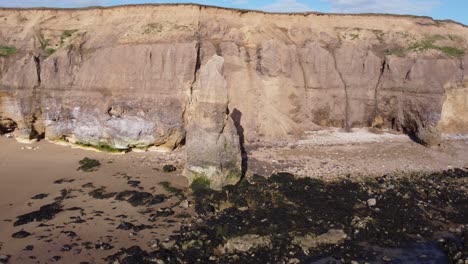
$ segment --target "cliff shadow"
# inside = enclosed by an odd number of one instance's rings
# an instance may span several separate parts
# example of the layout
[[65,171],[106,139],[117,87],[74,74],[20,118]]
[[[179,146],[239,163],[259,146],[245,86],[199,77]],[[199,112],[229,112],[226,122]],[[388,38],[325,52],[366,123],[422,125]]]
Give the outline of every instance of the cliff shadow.
[[244,144],[244,129],[241,124],[242,114],[239,110],[235,108],[232,112],[231,114],[231,118],[233,119],[235,127],[236,127],[237,133],[239,137],[239,141],[241,150],[242,162],[241,164],[242,168],[242,177],[244,177],[247,171],[248,167],[248,157]]

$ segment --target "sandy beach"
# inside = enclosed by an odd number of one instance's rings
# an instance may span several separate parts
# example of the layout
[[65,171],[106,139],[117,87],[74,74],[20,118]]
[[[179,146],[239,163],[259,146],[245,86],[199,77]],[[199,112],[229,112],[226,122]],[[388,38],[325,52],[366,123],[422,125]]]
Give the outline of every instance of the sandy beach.
[[[179,170],[165,174],[162,169],[165,162],[178,166],[180,161],[175,154],[144,153],[130,153],[123,155],[108,154],[56,145],[45,141],[33,144],[19,144],[14,139],[0,138],[0,231],[0,253],[12,256],[9,263],[52,263],[59,255],[62,263],[102,263],[102,259],[110,254],[110,249],[97,249],[101,242],[109,244],[113,251],[137,242],[142,247],[150,248],[158,239],[162,241],[178,230],[185,218],[177,218],[192,213],[192,209],[178,206],[183,199],[167,191],[160,183],[169,182],[171,186],[182,189],[187,185],[185,178],[179,176]],[[98,199],[91,197],[88,193],[105,186],[105,192],[119,192],[130,190],[164,195],[164,200],[150,207],[145,205],[134,206],[125,201],[117,201],[113,199]],[[56,200],[60,200],[64,210],[48,221],[37,221],[14,227],[16,217],[37,210],[42,206],[52,203]],[[99,169],[93,172],[78,171],[79,161],[86,157],[101,161]],[[136,226],[145,225],[152,226],[139,231],[116,229],[122,223],[131,223]],[[149,223],[148,218],[163,208],[171,208],[171,215],[158,218]],[[32,235],[19,239],[12,238],[12,234],[23,230]],[[137,187],[129,186],[128,181],[138,181]],[[47,196],[41,199],[31,199],[40,194]],[[66,199],[59,199],[65,193]],[[24,250],[28,246],[32,246],[30,250]]]

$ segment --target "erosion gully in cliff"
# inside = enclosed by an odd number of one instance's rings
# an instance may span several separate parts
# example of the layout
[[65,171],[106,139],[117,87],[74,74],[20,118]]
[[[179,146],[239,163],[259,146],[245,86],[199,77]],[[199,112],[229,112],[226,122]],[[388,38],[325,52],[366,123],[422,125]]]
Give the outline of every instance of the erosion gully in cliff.
[[[298,182],[288,174],[274,174],[271,179],[241,180],[247,171],[247,149],[272,146],[298,145],[307,141],[311,132],[336,128],[352,133],[353,129],[370,128],[375,132],[404,133],[413,140],[427,147],[443,147],[443,137],[449,134],[464,135],[468,133],[468,27],[451,21],[437,21],[427,17],[380,15],[342,15],[313,13],[293,14],[276,14],[184,4],[180,5],[149,5],[77,9],[0,9],[0,133],[12,135],[20,142],[30,142],[42,139],[111,151],[150,150],[170,154],[181,150],[184,154],[183,170],[178,170],[196,187],[197,213],[218,229],[201,229],[209,239],[196,240],[192,231],[182,232],[172,245],[166,245],[154,256],[139,248],[127,249],[108,257],[109,262],[140,256],[136,263],[149,263],[156,258],[176,262],[178,253],[185,262],[194,261],[197,249],[200,259],[223,263],[236,263],[236,253],[243,260],[294,263],[308,259],[308,253],[317,251],[320,245],[340,245],[351,236],[350,229],[375,234],[376,229],[366,229],[374,216],[377,226],[398,237],[392,229],[413,228],[412,233],[423,232],[429,221],[422,210],[416,209],[387,185],[391,184],[403,192],[407,186],[422,202],[418,187],[378,182],[392,195],[382,194],[387,202],[402,205],[402,213],[410,211],[417,217],[416,226],[395,227],[396,223],[384,223],[385,213],[355,206],[370,192],[380,192],[373,184],[359,187],[348,181],[336,186],[310,181]],[[99,200],[127,201],[127,196],[159,203],[165,199],[146,192],[128,191],[120,196],[101,187],[93,192]],[[445,197],[442,203],[461,209],[449,217],[440,210],[433,214],[455,223],[466,214],[466,208],[457,204],[465,198]],[[315,186],[323,186],[325,194],[336,196],[352,209],[337,212],[338,205],[328,209],[312,199],[327,203]],[[441,191],[463,191],[455,185],[467,172],[450,171]],[[300,235],[311,219],[319,223],[331,221],[337,217],[344,219],[334,227],[323,224],[311,233]],[[261,218],[274,216],[300,219],[294,223],[277,221],[259,231],[255,227],[262,225]],[[346,252],[361,259],[366,259],[357,253],[359,239],[346,244]],[[173,208],[168,206],[151,217],[169,216]],[[167,190],[171,190],[185,204],[183,193],[163,184]],[[263,248],[256,257],[245,253],[254,248]],[[314,196],[304,193],[301,184],[313,189]],[[116,173],[131,182],[131,187],[141,187],[138,182]],[[232,231],[225,223],[247,227]],[[441,175],[425,174],[426,179],[441,179]],[[290,252],[298,258],[288,259],[280,252]],[[66,190],[54,206],[64,201],[67,194]],[[335,247],[324,247],[326,252],[336,253]],[[262,203],[275,209],[262,211]],[[328,213],[322,220],[317,209]],[[136,225],[127,224],[121,226],[132,230]],[[200,187],[208,185],[217,192]],[[308,209],[300,215],[301,206]],[[95,248],[108,248],[102,243]],[[389,245],[382,243],[380,250]]]

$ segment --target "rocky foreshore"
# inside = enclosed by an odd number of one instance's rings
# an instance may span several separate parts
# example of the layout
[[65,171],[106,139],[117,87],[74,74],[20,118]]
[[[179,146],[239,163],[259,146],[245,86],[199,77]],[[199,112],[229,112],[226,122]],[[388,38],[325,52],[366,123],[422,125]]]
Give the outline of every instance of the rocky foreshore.
[[[468,256],[467,246],[468,218],[468,166],[450,169],[431,168],[432,172],[409,170],[396,173],[357,175],[352,171],[347,175],[341,175],[339,170],[331,171],[327,177],[304,177],[282,172],[259,175],[251,172],[235,186],[228,186],[219,191],[209,190],[209,183],[195,180],[190,186],[181,173],[183,166],[183,151],[169,154],[152,152],[118,155],[71,148],[43,142],[26,147],[10,139],[0,137],[0,166],[2,170],[2,183],[0,193],[0,263],[250,263],[466,263]],[[414,159],[419,145],[408,142],[401,146],[416,152],[408,157],[416,167],[421,160]],[[375,142],[346,146],[361,151],[375,149]],[[249,167],[252,171],[261,170],[254,161]],[[336,146],[328,146],[329,151],[336,153]]]

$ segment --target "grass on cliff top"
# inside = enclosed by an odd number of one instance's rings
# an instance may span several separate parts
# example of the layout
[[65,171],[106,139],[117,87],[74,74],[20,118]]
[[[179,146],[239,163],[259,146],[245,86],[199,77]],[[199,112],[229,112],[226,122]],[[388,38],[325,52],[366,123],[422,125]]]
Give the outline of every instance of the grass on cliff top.
[[0,57],[7,57],[12,55],[17,52],[15,47],[7,46],[0,46]]
[[434,43],[437,41],[446,39],[446,37],[441,35],[434,35],[428,37],[424,39],[413,43],[407,48],[400,48],[392,49],[387,51],[387,55],[394,55],[402,57],[406,55],[409,52],[416,52],[430,50],[438,50],[444,53],[445,55],[453,57],[460,57],[466,54],[464,50],[456,47],[448,46],[439,46]]
[[164,27],[160,24],[156,23],[151,23],[142,27],[143,30],[143,34],[149,34],[162,32],[163,28]]

